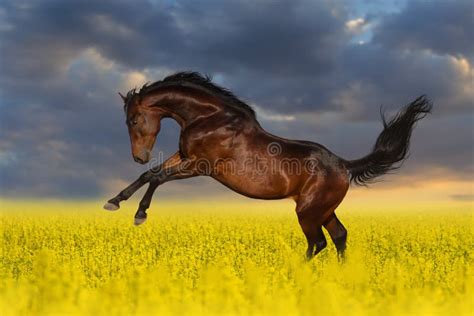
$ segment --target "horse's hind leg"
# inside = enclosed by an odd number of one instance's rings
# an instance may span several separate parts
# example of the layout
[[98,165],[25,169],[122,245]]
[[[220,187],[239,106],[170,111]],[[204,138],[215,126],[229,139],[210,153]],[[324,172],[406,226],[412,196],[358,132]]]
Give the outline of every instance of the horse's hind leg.
[[322,230],[321,225],[319,225],[310,219],[306,218],[299,218],[299,222],[307,240],[308,246],[306,253],[307,260],[309,260],[317,254],[327,246],[326,239]]
[[316,255],[327,246],[326,239],[322,230],[322,222],[317,208],[312,207],[301,209],[297,207],[297,211],[298,219],[300,225],[305,235],[307,240],[308,246],[306,253],[306,258],[309,260]]
[[[308,182],[307,188],[304,187],[297,201],[297,206],[296,210],[299,222],[308,241],[307,258],[310,259],[326,247],[326,240],[321,228],[323,224],[330,233],[331,237],[336,244],[338,248],[339,253],[342,254],[345,246],[345,237],[347,233],[340,222],[334,222],[333,216],[335,219],[334,211],[344,198],[348,188],[348,181],[343,179],[334,183],[329,187],[323,183],[314,182],[312,183]],[[316,245],[316,251],[312,251]]]
[[334,212],[326,221],[324,224],[325,229],[327,230],[330,235],[332,240],[336,247],[339,257],[342,261],[344,258],[344,253],[346,248],[347,232],[346,228],[342,224],[336,216]]

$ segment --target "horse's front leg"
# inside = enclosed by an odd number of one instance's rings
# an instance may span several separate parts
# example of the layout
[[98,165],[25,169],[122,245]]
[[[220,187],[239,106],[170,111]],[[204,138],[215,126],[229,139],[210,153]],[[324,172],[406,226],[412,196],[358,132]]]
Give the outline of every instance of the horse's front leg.
[[108,201],[104,206],[104,209],[111,211],[119,210],[120,206],[120,202],[128,199],[139,189],[145,184],[150,181],[153,174],[153,170],[148,170],[150,171],[145,172],[135,181],[123,190],[116,196]]
[[180,161],[179,153],[178,152],[169,158],[158,167],[152,169],[145,172],[135,181],[123,190],[116,196],[108,201],[104,206],[104,209],[112,211],[118,210],[120,207],[120,202],[128,199],[139,189],[144,185],[150,181],[160,170],[164,168],[168,165],[173,165],[176,161]]
[[197,176],[200,173],[192,167],[192,162],[188,161],[177,161],[175,165],[169,166],[168,164],[167,168],[162,168],[159,172],[155,174],[151,180],[148,188],[145,194],[139,204],[139,207],[135,215],[134,220],[134,225],[139,225],[145,222],[147,218],[147,210],[150,206],[152,197],[154,193],[158,186],[164,183],[169,181],[188,178]]
[[150,183],[148,188],[145,194],[139,204],[139,207],[135,215],[134,223],[135,225],[139,225],[145,222],[147,217],[147,213],[146,212],[149,207],[151,203],[152,197],[156,189],[159,185],[161,183],[157,180],[153,180],[155,181],[150,181]]

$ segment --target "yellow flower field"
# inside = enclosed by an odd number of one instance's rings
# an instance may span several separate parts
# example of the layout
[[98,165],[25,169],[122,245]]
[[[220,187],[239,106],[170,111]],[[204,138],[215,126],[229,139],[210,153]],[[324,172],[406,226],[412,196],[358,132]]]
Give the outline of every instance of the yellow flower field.
[[290,202],[227,203],[221,202],[160,203],[157,199],[149,212],[148,222],[139,227],[132,226],[135,202],[126,202],[118,213],[102,211],[100,202],[23,202],[1,201],[2,254],[0,284],[0,307],[2,315],[54,315],[69,314],[92,315],[236,315],[472,315],[474,291],[473,249],[474,245],[472,208],[457,209],[448,206],[427,208],[403,207],[403,211],[374,209],[369,211],[344,207],[337,214],[348,230],[347,261],[343,264],[338,263],[333,243],[308,264],[304,259],[306,244]]

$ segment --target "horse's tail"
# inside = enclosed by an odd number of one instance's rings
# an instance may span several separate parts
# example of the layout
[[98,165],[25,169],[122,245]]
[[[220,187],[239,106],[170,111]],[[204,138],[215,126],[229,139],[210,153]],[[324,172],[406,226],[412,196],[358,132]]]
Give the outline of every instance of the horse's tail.
[[345,167],[349,170],[351,182],[360,185],[365,185],[372,182],[375,178],[394,170],[400,168],[403,162],[407,157],[411,133],[414,126],[417,121],[425,117],[432,109],[432,104],[424,95],[419,97],[414,101],[406,106],[391,120],[387,123],[381,110],[381,117],[383,122],[384,128],[377,139],[372,151],[370,154],[360,159],[349,161],[345,161]]

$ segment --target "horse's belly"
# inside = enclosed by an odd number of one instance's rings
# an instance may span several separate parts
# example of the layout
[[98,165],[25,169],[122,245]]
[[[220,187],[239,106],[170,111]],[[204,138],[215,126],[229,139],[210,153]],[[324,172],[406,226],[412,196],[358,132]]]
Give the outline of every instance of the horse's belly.
[[248,197],[260,199],[280,199],[285,198],[291,195],[291,191],[289,185],[284,177],[277,175],[270,175],[270,176],[247,172],[247,173],[239,175],[228,175],[222,174],[212,175],[215,179],[232,190]]

